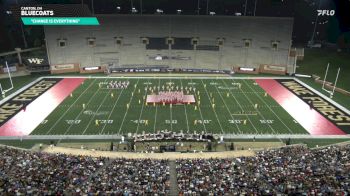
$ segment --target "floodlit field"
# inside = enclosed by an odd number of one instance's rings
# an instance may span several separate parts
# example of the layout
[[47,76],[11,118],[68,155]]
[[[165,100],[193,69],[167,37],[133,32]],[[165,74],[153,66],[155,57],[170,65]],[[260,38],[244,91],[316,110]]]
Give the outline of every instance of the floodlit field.
[[[31,135],[103,135],[151,132],[156,132],[160,130],[169,130],[177,132],[201,132],[225,134],[307,134],[306,130],[300,125],[277,103],[258,86],[254,80],[240,79],[208,78],[210,79],[186,78],[89,78],[68,97],[33,131]],[[158,85],[160,89],[173,86],[173,90],[183,87],[185,94],[195,94],[196,104],[172,105],[161,105],[146,104],[145,97],[150,94],[158,92]],[[125,89],[107,89],[103,83],[111,81],[129,81],[130,85]]]

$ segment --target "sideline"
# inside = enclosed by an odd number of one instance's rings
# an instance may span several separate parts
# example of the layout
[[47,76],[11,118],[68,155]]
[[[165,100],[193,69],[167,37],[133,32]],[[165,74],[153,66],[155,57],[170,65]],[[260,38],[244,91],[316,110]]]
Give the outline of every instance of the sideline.
[[[350,139],[350,134],[346,135],[319,135],[297,134],[212,134],[216,137],[222,136],[226,139],[283,139]],[[121,140],[122,135],[118,135],[113,135],[38,135],[16,136],[4,136],[0,137],[0,140]]]
[[123,152],[100,151],[90,150],[85,150],[68,148],[60,147],[49,147],[51,146],[45,148],[42,152],[50,153],[54,154],[61,153],[77,156],[105,157],[114,158],[140,159],[165,159],[169,160],[186,159],[207,159],[216,158],[220,159],[231,158],[243,157],[254,156],[256,155],[255,151],[249,150],[236,151],[214,152],[209,152],[187,153],[172,152],[162,153],[145,153]]

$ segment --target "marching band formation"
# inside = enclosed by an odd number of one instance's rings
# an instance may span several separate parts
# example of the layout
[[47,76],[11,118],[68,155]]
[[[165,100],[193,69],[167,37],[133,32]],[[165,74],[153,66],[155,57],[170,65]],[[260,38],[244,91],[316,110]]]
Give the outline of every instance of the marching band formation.
[[128,88],[128,87],[130,83],[129,81],[111,81],[109,82],[103,83],[99,83],[100,89],[102,86],[102,84],[105,84],[107,89],[124,89]]
[[161,102],[170,103],[174,103],[183,102],[184,100],[184,93],[181,91],[161,91],[157,94],[159,95],[159,100],[157,101]]
[[133,137],[134,138],[134,142],[153,141],[175,140],[181,140],[200,141],[206,141],[204,142],[212,141],[214,138],[212,134],[201,133],[201,134],[194,132],[196,133],[183,133],[182,131],[179,133],[173,132],[166,129],[165,130],[157,131],[157,133],[146,133],[141,134],[137,135],[136,133]]

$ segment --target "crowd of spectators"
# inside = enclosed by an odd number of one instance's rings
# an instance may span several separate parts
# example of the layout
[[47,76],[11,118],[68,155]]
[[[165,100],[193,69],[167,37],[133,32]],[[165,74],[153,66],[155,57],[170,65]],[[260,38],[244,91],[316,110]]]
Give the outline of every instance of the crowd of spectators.
[[82,191],[80,187],[89,177],[92,174],[105,164],[107,158],[95,158],[84,156],[71,156],[63,154],[50,154],[37,152],[33,152],[25,150],[20,150],[4,147],[0,147],[0,195],[40,195],[64,195],[80,193]]
[[206,160],[202,159],[191,160],[187,159],[177,161],[177,177],[179,189],[182,195],[194,195],[194,193],[207,195],[233,195],[248,194],[269,195],[273,194],[304,195],[343,195],[350,192],[350,145],[341,147],[333,146],[320,149],[312,150],[302,146],[296,147],[287,147],[275,150],[264,151],[258,152],[255,157],[244,157],[233,159],[210,159]]
[[170,195],[171,191],[170,173],[177,175],[177,183],[179,194],[184,196],[201,195],[269,195],[283,194],[292,195],[345,195],[350,192],[350,145],[343,146],[331,146],[323,148],[312,149],[302,146],[295,146],[257,152],[256,156],[225,159],[184,159],[176,161],[176,173],[171,171],[168,160],[136,159],[123,159],[95,158],[87,156],[76,156],[61,154],[52,154],[22,150],[6,147],[0,147],[0,195],[118,195],[122,196],[141,195]]
[[21,150],[5,147],[0,147],[0,195],[84,195],[109,194],[125,196],[132,195],[141,195],[157,193],[157,195],[166,195],[169,190],[169,171],[167,161],[160,161],[147,159],[143,160],[117,159],[99,158],[95,158],[87,156],[73,156],[62,154],[51,154]]
[[84,189],[88,190],[89,193],[104,193],[116,195],[156,195],[161,196],[168,195],[169,191],[169,180],[170,178],[168,162],[166,160],[136,159],[115,159],[110,164],[99,171],[97,175],[93,176],[90,181],[89,181],[84,185]]

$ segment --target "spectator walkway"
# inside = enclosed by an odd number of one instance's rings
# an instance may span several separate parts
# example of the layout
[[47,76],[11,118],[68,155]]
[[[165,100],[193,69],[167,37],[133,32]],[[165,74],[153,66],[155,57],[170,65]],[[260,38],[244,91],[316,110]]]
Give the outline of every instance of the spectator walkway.
[[179,193],[177,179],[176,162],[172,160],[173,161],[169,161],[170,177],[170,195],[178,195]]

